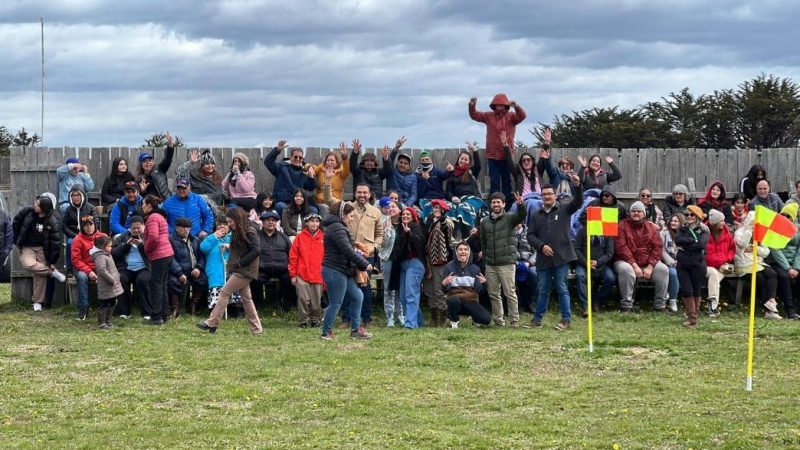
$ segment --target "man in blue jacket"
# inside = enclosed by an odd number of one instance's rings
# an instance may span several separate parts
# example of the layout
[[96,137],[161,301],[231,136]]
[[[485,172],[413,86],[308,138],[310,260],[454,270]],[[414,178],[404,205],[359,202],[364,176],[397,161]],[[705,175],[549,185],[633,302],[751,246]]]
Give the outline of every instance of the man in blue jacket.
[[300,148],[293,148],[290,153],[290,161],[285,161],[277,162],[278,155],[282,153],[287,146],[287,141],[281,139],[264,160],[264,164],[268,171],[276,178],[274,183],[273,194],[276,200],[275,209],[280,218],[285,205],[293,201],[294,193],[297,189],[303,189],[309,191],[314,191],[316,187],[315,179],[306,172],[303,167],[303,150]]
[[[395,147],[390,151],[388,147],[384,147],[381,151],[383,159],[383,165],[381,170],[382,176],[387,179],[387,191],[395,191],[399,193],[401,202],[408,207],[413,206],[417,201],[417,177],[411,168],[411,158],[407,155],[403,154],[399,154],[399,150],[406,141],[402,136],[396,143]],[[395,167],[395,160],[398,161]]]
[[176,193],[171,196],[163,203],[162,208],[167,214],[167,217],[170,234],[174,231],[177,219],[182,218],[187,218],[192,221],[191,234],[198,237],[201,240],[213,231],[214,223],[214,214],[203,197],[195,193],[191,192],[191,184],[189,180],[185,178],[179,178],[176,182]]
[[417,182],[417,203],[423,199],[433,200],[434,199],[446,199],[444,185],[454,167],[448,162],[447,168],[445,169],[435,167],[432,160],[430,151],[424,149],[419,155],[419,163],[416,170]]
[[139,185],[135,182],[126,182],[124,189],[124,196],[115,203],[111,211],[109,218],[109,226],[112,235],[124,234],[130,227],[130,219],[134,216],[143,216],[141,209],[142,198],[139,194]]

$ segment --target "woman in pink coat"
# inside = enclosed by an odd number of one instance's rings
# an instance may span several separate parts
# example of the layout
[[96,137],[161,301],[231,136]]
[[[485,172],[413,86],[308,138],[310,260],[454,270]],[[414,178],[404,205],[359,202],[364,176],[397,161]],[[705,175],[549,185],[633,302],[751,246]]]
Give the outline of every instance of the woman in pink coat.
[[159,198],[152,194],[146,196],[142,203],[142,211],[145,215],[144,246],[145,253],[150,261],[151,265],[150,292],[150,303],[145,320],[148,325],[161,325],[168,320],[169,306],[167,291],[167,284],[169,269],[174,257],[174,252],[170,243],[168,226],[164,211],[159,208]]
[[243,153],[234,153],[233,160],[229,172],[222,182],[222,188],[229,201],[229,206],[239,206],[246,211],[253,209],[256,205],[255,177],[249,166],[249,158]]

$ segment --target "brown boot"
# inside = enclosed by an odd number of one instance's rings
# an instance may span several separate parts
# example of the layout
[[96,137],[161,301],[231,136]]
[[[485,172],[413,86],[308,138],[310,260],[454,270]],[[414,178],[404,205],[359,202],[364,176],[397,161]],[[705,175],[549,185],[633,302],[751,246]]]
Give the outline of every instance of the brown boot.
[[433,309],[431,310],[433,321],[432,326],[438,328],[443,326],[444,322],[443,311],[439,309]]
[[172,319],[177,318],[180,314],[180,302],[181,294],[169,294],[170,311],[170,315]]
[[685,297],[684,300],[685,310],[686,308],[687,320],[682,324],[688,327],[692,327],[697,325],[697,304],[699,299],[696,297]]
[[201,303],[205,302],[208,294],[205,290],[193,287],[191,297],[187,306],[189,314],[193,316],[195,315],[198,307]]

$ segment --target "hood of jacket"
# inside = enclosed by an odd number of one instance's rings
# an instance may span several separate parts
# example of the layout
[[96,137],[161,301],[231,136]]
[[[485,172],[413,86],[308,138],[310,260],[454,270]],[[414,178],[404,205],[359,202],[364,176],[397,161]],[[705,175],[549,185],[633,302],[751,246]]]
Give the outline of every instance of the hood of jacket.
[[603,194],[609,194],[613,197],[615,206],[617,203],[617,190],[614,184],[608,184],[602,188],[601,193],[601,198]]
[[81,203],[77,206],[77,208],[81,208],[86,202],[86,196],[85,191],[82,185],[78,184],[76,184],[71,187],[69,191],[70,201],[69,205],[72,207],[76,207],[76,206],[71,203],[71,196],[73,192],[79,192],[81,196]]
[[493,98],[490,104],[490,108],[495,111],[495,106],[500,105],[506,106],[506,107],[510,106],[510,102],[506,94],[502,93],[497,93]]
[[332,213],[327,215],[326,216],[323,220],[322,223],[323,228],[331,225],[335,223],[339,223],[343,225],[344,225],[344,222],[339,217]]
[[94,261],[101,254],[103,253],[103,250],[93,245],[89,251],[90,256]]

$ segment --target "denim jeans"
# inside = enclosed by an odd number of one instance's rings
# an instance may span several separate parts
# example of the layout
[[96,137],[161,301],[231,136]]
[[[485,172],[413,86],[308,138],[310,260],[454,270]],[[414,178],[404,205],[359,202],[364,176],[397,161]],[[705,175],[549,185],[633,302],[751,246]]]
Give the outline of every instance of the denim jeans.
[[668,266],[669,274],[668,289],[668,293],[669,299],[677,299],[680,285],[678,277],[677,268],[673,266]]
[[414,329],[423,326],[423,318],[420,309],[420,296],[421,284],[425,273],[425,269],[423,264],[419,258],[415,258],[401,262],[400,281],[400,285],[399,294],[405,315],[404,327]]
[[72,258],[71,253],[72,243],[74,239],[75,238],[66,238],[66,240],[65,267],[67,271],[72,270],[73,266],[72,265]]
[[571,311],[570,298],[567,285],[569,268],[569,264],[565,264],[551,268],[541,268],[537,269],[538,279],[538,299],[533,319],[540,323],[549,306],[549,299],[554,280],[560,305],[562,320],[569,322],[571,318]]
[[[608,264],[601,269],[601,274],[600,286],[598,290],[595,304],[605,304],[609,294],[616,280],[615,274],[612,268]],[[583,311],[587,311],[587,285],[586,268],[582,261],[575,268],[576,280],[579,299],[579,303]]]
[[488,159],[488,164],[490,179],[490,194],[496,192],[501,192],[505,195],[507,208],[514,204],[514,199],[511,194],[511,186],[510,169],[505,160],[500,160]]
[[[371,323],[372,305],[373,299],[371,283],[366,286],[360,287],[363,297],[362,306],[360,312],[362,323],[367,326]],[[346,296],[341,307],[342,311],[342,320],[345,322],[349,322],[351,318],[350,313],[350,298]],[[375,265],[375,256],[366,259],[371,264]]]
[[362,291],[353,278],[335,269],[330,268],[326,266],[322,266],[322,276],[328,291],[328,297],[329,303],[324,315],[322,334],[326,334],[332,330],[335,319],[341,307],[345,297],[350,299],[351,331],[357,331],[360,325],[360,314],[363,297]]
[[392,325],[393,327],[396,317],[401,324],[403,324],[405,319],[403,307],[397,291],[392,291],[388,289],[391,273],[392,263],[391,259],[386,261],[381,260],[381,266],[383,274],[383,294],[384,310],[387,321],[387,326]]
[[74,275],[76,279],[77,293],[78,298],[77,301],[77,305],[79,309],[88,309],[89,305],[88,295],[89,293],[89,278],[87,273],[77,270]]

